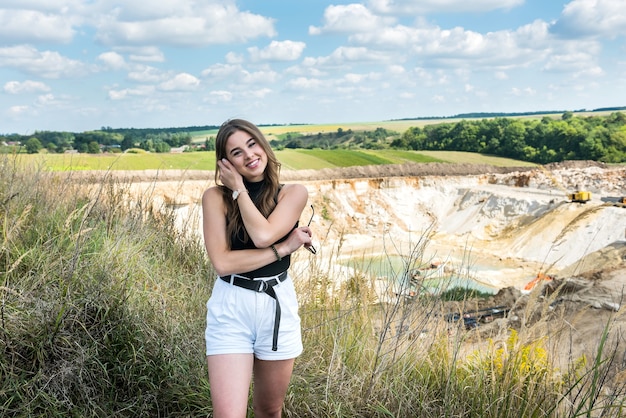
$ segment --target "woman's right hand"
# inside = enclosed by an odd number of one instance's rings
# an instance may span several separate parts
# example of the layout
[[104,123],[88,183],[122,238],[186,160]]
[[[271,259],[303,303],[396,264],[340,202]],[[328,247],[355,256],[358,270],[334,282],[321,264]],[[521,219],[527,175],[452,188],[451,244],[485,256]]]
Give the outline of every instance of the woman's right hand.
[[220,171],[219,178],[223,185],[232,190],[238,190],[244,188],[243,178],[239,172],[235,168],[226,158],[216,162]]

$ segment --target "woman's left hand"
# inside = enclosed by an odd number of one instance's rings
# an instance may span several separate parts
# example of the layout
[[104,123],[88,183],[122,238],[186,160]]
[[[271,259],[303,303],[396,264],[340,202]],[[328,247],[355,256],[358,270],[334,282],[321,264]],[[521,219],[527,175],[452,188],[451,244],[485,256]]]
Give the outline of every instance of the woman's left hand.
[[303,226],[294,229],[289,235],[287,239],[283,243],[289,250],[289,254],[294,252],[302,246],[308,247],[312,245],[312,233],[311,229],[307,226]]

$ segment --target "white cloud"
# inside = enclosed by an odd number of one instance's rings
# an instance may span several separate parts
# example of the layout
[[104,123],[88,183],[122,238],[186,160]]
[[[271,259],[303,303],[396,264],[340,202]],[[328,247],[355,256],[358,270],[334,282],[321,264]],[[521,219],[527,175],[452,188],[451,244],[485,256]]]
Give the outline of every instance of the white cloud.
[[30,111],[30,107],[26,105],[14,105],[9,108],[9,113],[13,116],[19,116],[24,114]]
[[284,41],[273,41],[266,47],[262,49],[255,47],[247,48],[252,61],[293,61],[298,59],[301,55],[306,45],[304,42],[296,42],[288,40]]
[[515,87],[511,88],[511,92],[514,96],[518,97],[527,96],[535,96],[537,93],[537,91],[531,87],[526,87],[522,89]]
[[114,100],[122,100],[127,98],[131,96],[147,96],[151,94],[154,90],[154,88],[150,86],[141,86],[136,88],[130,89],[123,89],[117,90],[113,89],[109,90],[108,95],[109,99]]
[[162,83],[158,86],[160,90],[167,91],[192,91],[197,89],[200,84],[200,80],[194,76],[190,74],[186,73],[180,73],[172,78]]
[[108,12],[104,11],[96,24],[97,30],[96,38],[106,45],[146,45],[203,46],[225,44],[236,42],[244,42],[260,37],[272,37],[276,35],[273,19],[256,14],[240,11],[232,2],[197,2],[186,0],[175,2],[171,0],[154,9],[154,2],[135,1],[125,2],[122,7],[117,1],[115,7]]
[[39,81],[26,80],[22,82],[16,81],[10,81],[4,84],[4,91],[11,94],[31,93],[46,92],[50,91],[50,87],[44,83]]
[[547,71],[560,72],[576,72],[596,66],[597,57],[600,51],[600,45],[595,42],[591,41],[589,42],[567,42],[561,44],[559,50],[551,54],[547,59],[543,69]]
[[31,46],[22,45],[3,48],[0,48],[0,67],[11,68],[16,69],[24,73],[31,74],[50,79],[67,78],[82,76],[93,70],[83,63],[63,56],[59,53],[55,51],[39,51]]
[[167,79],[167,74],[165,74],[160,70],[154,67],[150,66],[139,66],[138,68],[128,73],[128,78],[129,80],[140,83],[158,83],[163,81]]
[[364,6],[360,4],[350,4],[346,5],[332,5],[326,8],[324,12],[324,25],[321,27],[309,26],[309,34],[316,35],[327,33],[339,33],[368,32],[376,30],[378,28],[391,24],[395,20],[377,16],[372,13]]
[[192,12],[190,2],[183,0],[161,0],[152,2],[148,2],[140,0],[126,0],[122,2],[111,0],[100,0],[93,3],[94,7],[101,11],[111,11],[119,20],[128,21],[145,21],[163,18],[174,15],[183,14],[189,14]]
[[143,63],[144,62],[164,62],[165,58],[163,52],[159,48],[152,46],[123,46],[121,47],[116,47],[114,50],[119,53],[127,55],[130,61]]
[[388,68],[388,72],[391,74],[397,75],[401,75],[406,73],[406,69],[403,66],[395,64],[394,65],[390,65]]
[[128,89],[124,89],[122,90],[110,90],[108,93],[108,97],[112,100],[121,100],[126,98],[128,94]]
[[350,40],[358,44],[374,45],[378,47],[399,49],[409,47],[414,44],[420,42],[429,35],[430,30],[412,28],[401,25],[391,27],[384,27],[374,32],[368,31],[351,35]]
[[496,71],[495,76],[496,79],[501,80],[506,80],[509,78],[507,73],[503,71]]
[[623,0],[573,0],[565,6],[559,20],[553,25],[552,30],[560,36],[576,38],[588,36],[596,37],[603,37],[612,39],[618,36],[626,35],[626,8]]
[[363,74],[362,74],[349,73],[344,75],[343,79],[348,83],[353,84],[358,84],[363,82],[367,80],[367,75]]
[[272,90],[268,88],[262,88],[260,89],[248,91],[248,95],[254,98],[258,99],[262,99],[266,97],[273,92],[272,91]]
[[289,81],[287,84],[289,88],[296,90],[311,90],[318,89],[324,87],[324,81],[318,79],[299,77]]
[[606,74],[604,70],[599,66],[592,66],[585,68],[582,70],[573,74],[573,79],[580,78],[595,78],[604,76]]
[[52,1],[48,0],[2,0],[2,7],[6,9],[19,9],[36,10],[48,13],[65,13],[71,10],[79,10],[83,9],[84,0],[56,0]]
[[226,54],[225,59],[226,63],[229,64],[240,64],[244,62],[245,61],[243,55],[244,54],[233,53],[235,52],[230,52]]
[[14,43],[31,43],[42,42],[65,43],[71,41],[75,33],[73,28],[74,22],[70,17],[62,14],[54,14],[44,13],[34,10],[4,10],[0,9],[0,37],[5,43],[9,42]]
[[208,98],[205,100],[211,103],[228,102],[232,100],[233,99],[233,95],[230,91],[222,90],[218,90],[214,91],[211,91]]
[[37,106],[53,106],[57,105],[61,103],[54,95],[49,93],[49,94],[42,95],[38,96],[35,102]]
[[103,53],[98,56],[98,60],[102,61],[106,68],[114,70],[122,69],[126,67],[126,63],[123,56],[115,52],[110,51],[110,52]]
[[435,13],[448,12],[452,13],[469,12],[482,12],[500,9],[510,9],[522,5],[525,0],[474,0],[470,1],[464,0],[422,0],[418,1],[412,0],[371,0],[367,2],[371,9],[379,13],[392,14],[405,14],[412,15],[418,13]]
[[[446,29],[418,20],[415,27],[400,25],[381,27],[374,31],[353,32],[349,36],[349,41],[359,46],[345,46],[337,48],[330,56],[315,59],[305,58],[306,65],[313,61],[316,65],[329,63],[350,62],[394,61],[398,62],[407,61],[413,58],[430,60],[431,65],[450,67],[490,67],[509,68],[513,66],[526,66],[530,63],[542,60],[551,49],[553,42],[550,38],[547,23],[538,20],[514,30],[506,30],[484,33],[467,30],[461,27]],[[391,53],[396,54],[391,58]]]
[[441,103],[445,103],[446,101],[445,97],[442,95],[435,95],[431,97],[431,101],[434,103],[440,104]]
[[272,83],[276,82],[278,78],[278,74],[274,71],[263,71],[251,72],[243,71],[239,80],[242,83],[248,85],[254,85]]
[[202,71],[201,75],[208,78],[215,79],[224,79],[240,73],[243,71],[240,65],[220,64],[216,64]]
[[387,63],[391,61],[391,56],[381,51],[372,50],[365,47],[339,47],[332,52],[329,56],[316,58],[308,57],[303,60],[303,65],[309,67],[329,66],[333,67],[345,65],[347,63],[372,63],[374,62]]

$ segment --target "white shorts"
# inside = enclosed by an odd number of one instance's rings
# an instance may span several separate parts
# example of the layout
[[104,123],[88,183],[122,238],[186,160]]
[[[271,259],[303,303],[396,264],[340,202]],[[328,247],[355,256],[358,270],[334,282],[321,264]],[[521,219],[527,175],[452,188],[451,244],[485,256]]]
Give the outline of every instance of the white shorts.
[[297,299],[292,279],[288,276],[285,280],[274,287],[281,309],[281,313],[278,337],[277,351],[272,351],[272,347],[276,302],[271,296],[233,285],[219,278],[216,279],[211,296],[207,303],[207,324],[205,332],[206,355],[252,353],[260,360],[284,360],[294,358],[301,354],[303,349]]

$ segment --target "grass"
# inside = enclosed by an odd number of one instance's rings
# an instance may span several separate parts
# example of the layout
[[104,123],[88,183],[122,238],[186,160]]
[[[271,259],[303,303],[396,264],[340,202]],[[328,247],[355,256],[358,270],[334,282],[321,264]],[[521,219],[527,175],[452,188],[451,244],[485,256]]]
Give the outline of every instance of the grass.
[[313,150],[301,150],[301,152],[308,156],[312,156],[326,161],[334,167],[345,167],[371,165],[392,164],[392,161],[373,153],[369,153],[358,150],[342,150],[344,149],[328,150],[315,149]]
[[[0,416],[31,417],[144,417],[205,417],[211,414],[210,388],[207,381],[203,338],[205,307],[215,275],[195,232],[197,218],[189,216],[182,225],[169,207],[155,207],[151,195],[128,199],[128,185],[108,178],[90,185],[73,183],[70,176],[40,170],[19,168],[13,158],[0,158],[0,345]],[[426,293],[411,300],[389,296],[391,289],[357,271],[341,282],[335,269],[342,251],[341,244],[328,250],[329,264],[303,251],[294,255],[293,273],[298,287],[305,351],[297,360],[284,411],[285,417],[523,417],[622,416],[626,392],[613,372],[622,362],[610,322],[593,355],[572,359],[566,368],[559,368],[548,344],[558,331],[549,308],[555,297],[543,299],[535,295],[519,314],[523,325],[513,330],[505,328],[486,335],[444,322],[442,300]],[[426,233],[403,253],[406,272],[421,264],[430,236]]]
[[274,152],[281,163],[283,168],[292,170],[305,169],[311,169],[315,170],[327,168],[334,168],[335,166],[326,160],[304,150],[294,149],[282,149]]
[[439,159],[445,162],[452,163],[475,164],[484,164],[505,167],[525,167],[536,166],[537,164],[529,162],[500,157],[461,151],[418,151],[421,155],[435,159]]
[[2,207],[0,246],[0,416],[169,416],[168,411],[183,415],[193,405],[196,414],[209,406],[203,367],[202,343],[198,337],[203,315],[202,309],[208,290],[206,279],[210,274],[200,245],[183,237],[173,226],[167,212],[153,211],[148,200],[131,204],[123,195],[124,185],[105,180],[89,189],[73,183],[63,176],[54,176],[38,171],[15,171],[13,162],[3,158],[0,162],[0,203]]
[[39,167],[61,172],[72,171],[97,170],[107,171],[116,170],[213,170],[216,163],[214,153],[196,152],[198,153],[182,153],[178,154],[164,153],[125,153],[89,154],[53,154],[45,153],[33,155],[20,154],[18,158],[20,165],[33,168]]
[[[440,162],[478,164],[485,164],[508,167],[531,166],[535,164],[504,158],[465,152],[386,150],[347,150],[343,149],[331,150],[284,149],[276,151],[276,155],[286,169],[297,170],[317,170],[321,169],[371,165]],[[62,172],[95,170],[106,171],[129,170],[215,170],[215,156],[213,152],[189,152],[177,154],[162,153],[86,154],[53,154],[43,153],[34,155],[20,154],[14,157],[19,166],[34,170],[40,169],[47,171]]]

